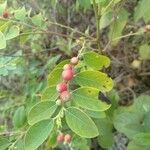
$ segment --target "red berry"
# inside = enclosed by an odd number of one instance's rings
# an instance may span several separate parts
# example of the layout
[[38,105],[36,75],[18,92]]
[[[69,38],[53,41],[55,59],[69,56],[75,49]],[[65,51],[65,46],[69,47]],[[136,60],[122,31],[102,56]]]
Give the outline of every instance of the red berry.
[[72,63],[70,64],[77,65],[78,63],[78,58],[76,57],[72,57],[70,61]]
[[67,134],[64,136],[64,141],[68,143],[72,142],[71,141],[71,135]]
[[74,79],[73,78],[73,74],[74,76],[73,70],[64,70],[62,73],[62,78],[67,81]]
[[145,26],[145,30],[149,32],[150,32],[150,24],[149,24]]
[[62,143],[60,142],[64,142],[64,136],[66,136],[62,133],[58,135],[57,138],[57,142]]
[[73,69],[71,64],[67,64],[65,65],[64,65],[63,69],[66,70],[72,70]]
[[5,11],[3,13],[3,18],[8,18],[9,16],[9,12]]
[[65,83],[61,83],[56,86],[56,90],[61,93],[62,92],[67,90],[67,84]]
[[71,97],[71,95],[69,91],[65,91],[60,94],[60,99],[61,97],[62,102],[64,102],[68,101]]

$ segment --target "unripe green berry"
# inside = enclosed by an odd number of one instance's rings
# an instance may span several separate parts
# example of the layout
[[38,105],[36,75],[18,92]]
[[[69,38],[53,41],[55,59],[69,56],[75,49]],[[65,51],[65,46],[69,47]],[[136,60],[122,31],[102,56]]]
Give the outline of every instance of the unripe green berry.
[[60,99],[59,98],[56,102],[56,105],[60,106],[62,103]]

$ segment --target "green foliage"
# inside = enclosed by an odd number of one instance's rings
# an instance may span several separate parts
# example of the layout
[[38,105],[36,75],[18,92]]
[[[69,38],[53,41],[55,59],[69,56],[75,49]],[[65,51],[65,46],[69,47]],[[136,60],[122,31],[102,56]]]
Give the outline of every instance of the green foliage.
[[35,123],[40,121],[43,120],[48,119],[52,116],[55,111],[57,107],[55,104],[55,102],[49,101],[42,101],[44,102],[40,102],[33,106],[29,112],[28,117],[28,123],[31,125],[35,124]]
[[103,68],[103,67],[107,67],[106,68],[110,65],[110,59],[108,57],[101,55],[98,54],[94,52],[88,52],[84,54],[83,57],[85,65],[88,65],[86,66],[90,67],[95,70],[99,70]]
[[134,19],[136,22],[140,19],[141,19],[142,17],[147,24],[150,20],[149,9],[150,1],[148,0],[141,0],[138,2],[138,6],[137,4],[134,15]]
[[111,90],[113,86],[113,82],[112,79],[107,76],[107,74],[97,71],[85,71],[78,73],[74,78],[74,82],[80,85],[81,86],[87,86],[96,88],[100,91],[104,92],[109,91]]
[[[88,110],[95,111],[104,111],[108,109],[110,109],[108,108],[112,105],[105,103],[107,102],[103,102],[103,101],[98,99],[98,96],[99,90],[92,88],[87,87],[83,87],[81,88],[76,89],[78,90],[73,91],[72,96],[72,98],[75,104],[79,105],[78,106]],[[86,104],[85,102],[86,100]]]
[[82,111],[81,110],[74,107],[71,107],[69,108],[65,111],[66,121],[71,130],[75,132],[78,135],[82,137],[89,138],[96,137],[98,135],[98,131],[96,126],[92,120]]
[[143,44],[145,45],[141,45],[139,48],[139,54],[141,58],[141,59],[146,60],[146,59],[150,59],[150,46],[147,44]]
[[28,150],[33,150],[38,148],[46,139],[52,131],[54,126],[54,124],[52,120],[43,120],[39,122],[30,127],[27,132],[25,136],[25,149]]
[[2,49],[6,48],[6,39],[3,33],[1,31],[0,34],[0,49]]
[[26,112],[24,106],[20,106],[22,107],[17,108],[17,110],[16,110],[14,115],[13,118],[13,124],[15,128],[20,128],[24,126],[26,122],[27,118],[26,116]]
[[10,141],[8,139],[4,138],[1,138],[0,136],[0,148],[1,150],[5,150],[10,144]]

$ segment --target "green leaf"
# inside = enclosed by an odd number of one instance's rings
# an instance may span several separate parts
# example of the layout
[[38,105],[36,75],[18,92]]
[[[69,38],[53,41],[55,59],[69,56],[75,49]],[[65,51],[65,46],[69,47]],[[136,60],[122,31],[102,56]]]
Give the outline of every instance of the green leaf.
[[10,27],[10,28],[6,35],[6,40],[9,40],[14,38],[18,36],[19,34],[19,27],[17,26],[14,26]]
[[103,68],[103,67],[107,68],[110,64],[110,59],[107,57],[103,55],[100,55],[94,52],[88,52],[84,54],[83,57],[85,64],[95,70],[99,70]]
[[149,112],[145,114],[143,124],[144,127],[147,132],[150,132],[150,112]]
[[44,102],[40,102],[33,106],[29,112],[28,117],[28,122],[30,125],[35,124],[35,123],[40,121],[43,120],[48,119],[52,116],[55,111],[57,107],[55,104],[55,102],[49,101],[42,101]]
[[149,10],[150,2],[149,0],[141,0],[139,1],[134,13],[134,19],[136,23],[139,19],[143,18],[146,23],[148,23],[150,20]]
[[45,141],[52,131],[53,130],[54,124],[53,120],[43,120],[39,122],[30,127],[27,132],[25,136],[24,142],[25,146],[25,150],[34,150],[36,149]]
[[125,9],[121,9],[119,13],[118,11],[118,15],[117,18],[111,26],[109,34],[109,39],[114,41],[113,42],[112,44],[115,45],[117,44],[119,40],[118,37],[120,37],[122,34],[122,32],[127,22],[128,18],[128,13]]
[[93,118],[105,118],[106,116],[105,112],[97,111],[95,111],[85,110],[85,113],[89,116]]
[[89,0],[78,0],[80,6],[86,9],[89,9],[91,5],[91,1]]
[[4,3],[0,4],[0,15],[2,15],[6,8],[7,4],[7,0],[5,0]]
[[82,137],[88,138],[92,138],[98,136],[98,130],[96,126],[89,116],[85,113],[79,109],[74,107],[70,107],[65,111],[65,115],[66,121],[70,129],[78,135]]
[[26,112],[24,106],[22,106],[18,108],[17,109],[14,114],[13,119],[13,124],[15,128],[20,128],[24,126],[26,122],[27,118],[26,116]]
[[113,15],[112,11],[107,11],[109,12],[104,13],[101,18],[100,21],[100,29],[102,29],[108,26],[109,24],[110,26],[110,24],[113,20]]
[[150,145],[150,133],[140,133],[138,134],[133,137],[133,141],[138,144],[146,146]]
[[6,39],[3,33],[1,31],[0,34],[0,49],[2,49],[6,48]]
[[113,134],[112,129],[113,131],[113,126],[112,121],[108,118],[104,118],[100,119],[94,120],[96,125],[97,125],[99,133],[98,140],[98,142],[101,146],[102,147],[106,149],[107,149],[112,146],[113,142],[114,144]]
[[48,76],[48,84],[49,86],[56,85],[62,80],[61,77],[61,76],[63,69],[54,69]]
[[139,53],[141,58],[145,60],[148,59],[150,59],[150,46],[147,44],[143,44],[145,45],[141,45],[139,49]]
[[107,74],[97,71],[85,71],[81,72],[77,74],[76,75],[73,80],[75,83],[80,85],[81,86],[87,86],[91,87],[96,88],[103,92],[109,91],[111,90],[113,86],[113,82],[112,79],[107,76]]
[[17,20],[22,21],[24,21],[26,17],[27,11],[26,13],[25,7],[23,7],[15,11],[15,15],[14,16]]
[[141,119],[142,120],[141,116],[137,113],[129,112],[124,112],[120,114],[118,114],[118,113],[114,115],[114,126],[118,131],[123,133],[129,138],[133,138],[133,136],[140,132],[142,132],[144,129],[142,125],[140,123]]
[[32,19],[31,19],[33,24],[37,26],[41,27],[43,22],[43,18],[41,14],[41,13],[38,14],[32,17]]
[[55,101],[57,99],[58,95],[58,93],[56,89],[56,86],[52,86],[48,87],[43,91],[41,99],[44,100],[51,101]]
[[7,149],[10,144],[11,144],[9,140],[5,138],[0,137],[0,150],[6,150],[6,147]]
[[99,90],[94,88],[88,87],[82,87],[80,88],[79,88],[74,91],[73,90],[72,97],[72,98],[75,104],[79,105],[78,106],[88,110],[95,111],[104,111],[110,108],[111,105],[106,103],[107,102],[103,102],[103,101],[98,99],[99,91]]
[[133,141],[129,142],[129,143],[127,147],[127,150],[149,150],[149,146],[145,146],[137,144]]

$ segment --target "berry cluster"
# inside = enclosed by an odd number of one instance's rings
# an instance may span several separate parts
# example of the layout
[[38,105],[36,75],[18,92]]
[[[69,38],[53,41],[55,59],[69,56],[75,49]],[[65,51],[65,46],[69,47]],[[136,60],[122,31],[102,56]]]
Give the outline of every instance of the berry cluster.
[[59,97],[61,98],[55,102],[57,103],[55,104],[59,105],[63,104],[63,103],[68,101],[69,99],[70,101],[71,95],[68,89],[68,84],[69,84],[68,82],[73,79],[74,73],[74,66],[78,64],[78,59],[77,57],[73,57],[72,59],[71,57],[70,64],[68,64],[64,65],[62,74],[63,82],[58,84],[56,87],[56,90],[60,93]]
[[71,135],[70,134],[66,134],[66,135],[62,133],[58,135],[57,138],[57,142],[60,143],[64,143],[62,142],[66,143],[70,143],[71,141]]

